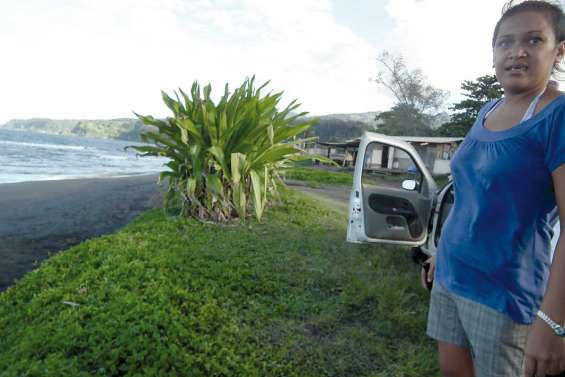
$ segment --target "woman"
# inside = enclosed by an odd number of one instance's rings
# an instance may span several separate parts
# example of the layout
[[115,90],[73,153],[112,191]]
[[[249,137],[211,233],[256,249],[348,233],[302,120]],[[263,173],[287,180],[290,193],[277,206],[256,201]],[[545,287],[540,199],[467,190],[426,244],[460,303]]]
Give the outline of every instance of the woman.
[[[549,324],[565,324],[565,135],[565,96],[548,83],[552,74],[559,70],[565,54],[565,18],[561,7],[544,1],[526,1],[515,5],[509,3],[495,27],[492,44],[496,75],[505,92],[505,98],[486,104],[452,161],[455,201],[452,211],[445,224],[436,256],[429,260],[430,268],[425,278],[429,281],[435,277],[431,298],[427,334],[438,341],[440,368],[444,376],[511,376],[544,377],[565,371],[565,340]],[[561,219],[561,235],[551,264],[549,247],[556,215]]]

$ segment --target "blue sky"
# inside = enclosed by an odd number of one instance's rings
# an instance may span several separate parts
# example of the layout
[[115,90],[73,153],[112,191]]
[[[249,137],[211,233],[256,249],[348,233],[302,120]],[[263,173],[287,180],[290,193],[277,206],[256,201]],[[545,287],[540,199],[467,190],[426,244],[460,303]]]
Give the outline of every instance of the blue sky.
[[387,1],[383,0],[333,0],[334,14],[338,23],[349,28],[358,36],[364,39],[374,45],[378,45],[387,32],[393,28],[395,23],[385,9]]
[[232,88],[254,73],[259,81],[271,80],[270,89],[285,91],[285,100],[298,99],[304,110],[316,115],[386,110],[393,103],[390,95],[369,80],[379,72],[374,59],[383,49],[402,54],[409,68],[421,68],[431,84],[451,92],[450,101],[458,100],[460,82],[492,72],[490,37],[504,0],[257,0],[1,0],[0,5],[0,45],[2,67],[0,74],[0,123],[16,118],[44,117],[55,118],[100,118],[133,117],[133,111],[158,116],[168,115],[160,97],[160,90],[171,91],[179,87],[188,88],[195,79],[202,83],[211,83],[218,93],[227,82]]

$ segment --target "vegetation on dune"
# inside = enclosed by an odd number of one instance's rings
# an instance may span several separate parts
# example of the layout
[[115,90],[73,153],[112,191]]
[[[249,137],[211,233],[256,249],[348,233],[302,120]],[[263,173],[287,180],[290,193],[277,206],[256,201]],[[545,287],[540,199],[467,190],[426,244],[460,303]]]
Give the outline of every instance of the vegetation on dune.
[[261,223],[249,221],[235,225],[207,224],[190,219],[165,217],[160,210],[148,213],[118,233],[92,240],[54,256],[0,295],[0,373],[1,377],[24,376],[372,376],[416,377],[437,375],[435,344],[424,335],[428,295],[418,284],[417,266],[412,263],[407,249],[345,244],[346,214],[321,205],[294,192],[283,190],[282,203],[266,215],[268,221]]
[[[173,113],[173,117],[161,120],[148,116],[137,115],[145,124],[157,127],[157,131],[141,134],[142,141],[156,144],[152,146],[137,146],[133,148],[145,155],[168,157],[170,161],[164,165],[170,169],[160,174],[161,180],[167,178],[168,188],[165,203],[166,208],[180,207],[183,215],[205,220],[224,221],[237,217],[244,219],[252,208],[256,218],[260,220],[271,196],[275,194],[281,171],[291,166],[294,161],[314,159],[330,161],[322,157],[307,156],[294,143],[295,136],[306,133],[314,120],[301,120],[306,113],[290,114],[300,106],[294,100],[282,111],[277,110],[283,92],[263,95],[262,91],[268,83],[258,88],[254,88],[254,78],[245,80],[241,87],[230,93],[227,85],[219,102],[215,104],[211,98],[211,85],[205,86],[201,92],[199,84],[195,81],[189,94],[179,89],[182,101],[175,92],[176,100],[162,92],[164,102]],[[300,139],[301,144],[312,139]]]

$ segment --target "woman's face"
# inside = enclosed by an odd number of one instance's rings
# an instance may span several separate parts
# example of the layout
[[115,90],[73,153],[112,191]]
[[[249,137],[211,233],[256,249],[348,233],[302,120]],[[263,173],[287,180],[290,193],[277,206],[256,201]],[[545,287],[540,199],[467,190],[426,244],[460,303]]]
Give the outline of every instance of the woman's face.
[[565,49],[564,43],[558,43],[554,32],[546,16],[540,12],[521,12],[509,17],[501,23],[494,47],[494,64],[497,78],[507,93],[519,93],[543,89],[549,79],[555,63],[562,60]]

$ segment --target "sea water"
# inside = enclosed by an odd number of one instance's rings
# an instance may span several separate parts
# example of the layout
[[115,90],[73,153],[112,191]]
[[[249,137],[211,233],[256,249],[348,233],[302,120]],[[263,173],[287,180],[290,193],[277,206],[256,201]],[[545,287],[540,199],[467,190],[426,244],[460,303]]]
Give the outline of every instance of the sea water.
[[125,146],[138,145],[142,144],[127,141],[34,133],[22,131],[0,130],[0,183],[11,183],[27,181],[53,180],[100,177],[112,177],[138,175],[161,172],[167,168],[163,166],[168,160],[164,158],[152,157],[139,157],[134,149],[125,150]]

